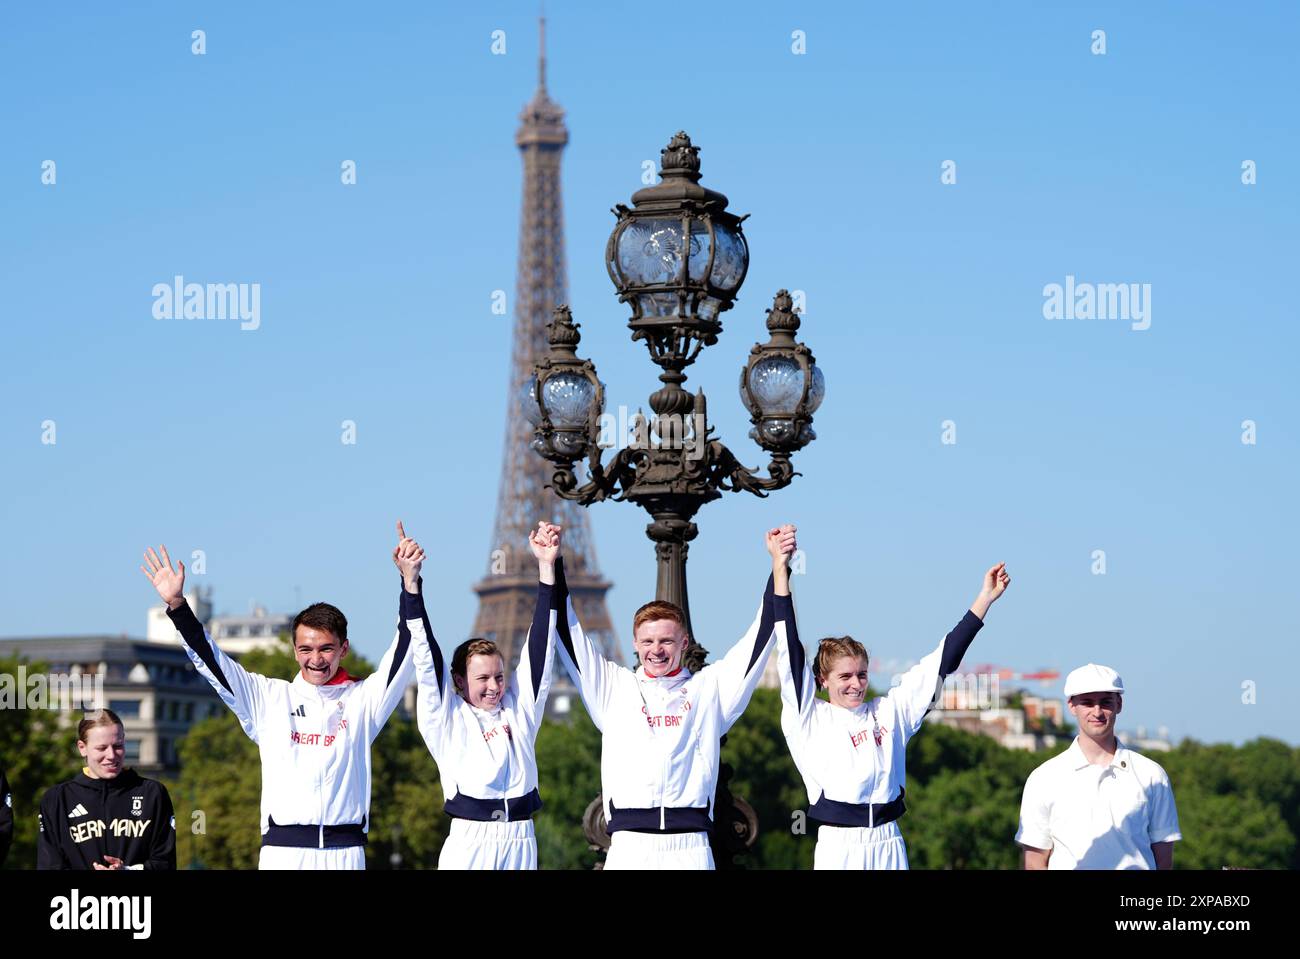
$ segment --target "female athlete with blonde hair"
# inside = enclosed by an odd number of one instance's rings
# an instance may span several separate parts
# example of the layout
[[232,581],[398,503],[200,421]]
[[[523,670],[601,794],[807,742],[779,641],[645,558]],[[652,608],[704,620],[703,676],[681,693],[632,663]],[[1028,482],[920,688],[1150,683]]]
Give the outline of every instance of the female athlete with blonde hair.
[[77,727],[77,747],[86,764],[75,778],[47,789],[40,804],[37,868],[44,870],[172,870],[176,869],[174,815],[168,792],[160,782],[142,777],[125,765],[125,726],[112,710],[99,709],[86,714]]
[[[776,619],[785,621],[784,639],[777,642],[782,698],[782,729],[809,796],[809,818],[820,823],[814,859],[814,869],[908,869],[906,848],[896,821],[904,813],[905,747],[938,697],[945,678],[956,669],[992,605],[1011,583],[1003,563],[986,571],[981,591],[962,619],[937,646],[884,695],[868,701],[868,653],[860,643],[848,636],[821,640],[813,665],[809,663],[799,640],[790,597],[776,597]],[[828,701],[815,697],[817,688],[826,688]]]

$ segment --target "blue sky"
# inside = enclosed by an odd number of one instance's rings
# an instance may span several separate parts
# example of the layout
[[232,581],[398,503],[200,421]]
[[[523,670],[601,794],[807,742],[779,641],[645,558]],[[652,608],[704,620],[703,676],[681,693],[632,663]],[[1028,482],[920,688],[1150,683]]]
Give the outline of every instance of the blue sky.
[[[1300,743],[1289,687],[1300,666],[1290,608],[1297,579],[1297,437],[1295,9],[1281,4],[700,4],[679,28],[650,5],[551,2],[548,6],[549,88],[569,119],[564,181],[571,304],[613,405],[641,406],[657,383],[642,346],[632,343],[601,261],[613,206],[641,187],[641,167],[681,128],[701,146],[704,180],[746,214],[752,267],[720,340],[688,371],[723,439],[751,466],[760,463],[734,384],[776,288],[806,291],[804,337],[826,374],[827,396],[794,485],[764,501],[733,494],[703,509],[689,566],[698,638],[719,652],[746,628],[765,576],[762,528],[797,522],[808,571],[795,581],[804,636],[853,633],[883,666],[919,658],[962,615],[986,567],[1005,559],[1015,582],[967,658],[1025,670],[1103,662],[1119,669],[1130,690],[1121,724],[1234,743],[1264,734]],[[152,591],[136,568],[144,545],[165,541],[178,556],[203,548],[219,611],[329,599],[346,610],[360,650],[376,657],[390,638],[398,583],[388,557],[397,518],[437,556],[425,570],[435,628],[447,646],[467,636],[477,607],[469,586],[486,573],[507,403],[511,317],[491,313],[493,290],[514,292],[521,179],[512,133],[536,82],[534,3],[313,5],[139,3],[59,14],[28,5],[0,12],[2,342],[0,636],[142,631]],[[653,554],[639,509],[602,503],[591,514],[611,610],[626,645],[632,612],[654,591]],[[259,282],[262,326],[246,332],[233,320],[154,320],[151,289],[179,274],[195,282]],[[1151,284],[1151,328],[1114,320],[1045,320],[1043,286],[1077,282]],[[357,162],[357,185],[340,184],[342,161]],[[340,443],[341,421],[357,423],[357,444]],[[206,31],[206,54],[191,54],[192,30]],[[506,31],[506,55],[492,55],[492,31]],[[1242,161],[1256,162],[1257,184],[1242,184]],[[940,183],[943,161],[956,162],[957,183]],[[42,161],[53,159],[57,183],[42,185]],[[55,421],[57,443],[41,443],[43,421]],[[1241,443],[1245,419],[1256,422],[1257,443]],[[956,423],[956,444],[941,443],[943,421]]]

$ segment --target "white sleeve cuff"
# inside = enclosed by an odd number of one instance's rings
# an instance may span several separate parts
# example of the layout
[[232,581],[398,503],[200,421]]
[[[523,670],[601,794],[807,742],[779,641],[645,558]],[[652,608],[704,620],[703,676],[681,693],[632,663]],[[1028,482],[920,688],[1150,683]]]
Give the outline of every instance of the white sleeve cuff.
[[1048,850],[1052,849],[1053,843],[1049,833],[1038,833],[1032,829],[1027,829],[1022,822],[1015,836],[1015,841],[1019,844],[1037,849]]

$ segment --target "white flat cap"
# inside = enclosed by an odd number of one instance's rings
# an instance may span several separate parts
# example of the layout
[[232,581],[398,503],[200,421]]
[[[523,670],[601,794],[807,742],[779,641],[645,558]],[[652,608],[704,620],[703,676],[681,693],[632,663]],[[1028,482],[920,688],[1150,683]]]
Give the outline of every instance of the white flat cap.
[[1067,699],[1073,696],[1095,692],[1125,692],[1122,680],[1116,671],[1106,666],[1090,663],[1071,671],[1065,680],[1064,694]]

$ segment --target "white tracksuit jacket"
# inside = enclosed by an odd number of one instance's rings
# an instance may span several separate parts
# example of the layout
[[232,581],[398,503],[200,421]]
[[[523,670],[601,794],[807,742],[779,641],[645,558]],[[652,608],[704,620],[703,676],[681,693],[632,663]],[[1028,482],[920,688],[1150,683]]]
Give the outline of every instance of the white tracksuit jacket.
[[528,818],[541,807],[534,742],[544,714],[551,679],[555,610],[553,588],[540,584],[533,622],[516,668],[494,714],[472,706],[455,691],[450,670],[432,632],[421,596],[403,592],[402,619],[413,637],[415,666],[418,682],[417,725],[439,769],[448,814],[455,818],[486,822],[510,822]]
[[340,670],[329,684],[317,687],[306,682],[300,673],[290,682],[249,672],[217,647],[185,603],[167,613],[182,636],[184,648],[199,671],[238,718],[246,734],[258,744],[262,762],[261,827],[264,845],[325,848],[365,845],[371,789],[371,745],[413,678],[410,631],[399,621],[398,633],[373,675],[359,682]]
[[934,650],[903,675],[902,681],[884,695],[851,710],[817,698],[813,669],[798,638],[792,600],[776,596],[777,620],[785,623],[784,640],[777,643],[782,699],[781,726],[796,765],[804,780],[810,805],[809,818],[832,826],[869,827],[898,818],[904,810],[906,742],[919,730],[947,675],[954,671],[983,622],[972,612],[968,612]]
[[603,799],[609,832],[708,831],[711,827],[719,764],[720,739],[744,711],[762,674],[774,637],[773,582],[770,576],[757,616],[747,632],[722,659],[693,674],[684,667],[672,676],[653,678],[606,660],[584,633],[567,592],[562,562],[556,562],[557,610],[562,605],[566,614],[552,621],[558,631],[555,649],[578,689],[594,723],[603,732],[601,766]]

